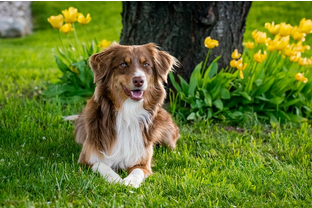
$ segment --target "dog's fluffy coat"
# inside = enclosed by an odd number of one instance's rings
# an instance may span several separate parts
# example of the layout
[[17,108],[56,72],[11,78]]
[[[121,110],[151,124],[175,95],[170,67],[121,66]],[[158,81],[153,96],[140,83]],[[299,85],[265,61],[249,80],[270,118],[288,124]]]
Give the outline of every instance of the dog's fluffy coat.
[[[88,101],[86,107],[78,117],[75,128],[76,142],[83,145],[79,160],[80,163],[88,165],[92,167],[93,171],[97,171],[110,182],[119,182],[138,187],[145,177],[152,173],[151,167],[151,163],[153,152],[153,145],[157,143],[162,143],[174,149],[179,136],[179,130],[169,114],[161,107],[166,96],[166,92],[162,83],[167,81],[167,76],[173,66],[177,64],[177,60],[166,52],[160,50],[152,43],[140,46],[125,46],[115,43],[102,52],[95,54],[90,57],[90,65],[94,74],[94,80],[96,87],[93,97]],[[129,175],[125,179],[121,179],[113,170],[126,169]]]

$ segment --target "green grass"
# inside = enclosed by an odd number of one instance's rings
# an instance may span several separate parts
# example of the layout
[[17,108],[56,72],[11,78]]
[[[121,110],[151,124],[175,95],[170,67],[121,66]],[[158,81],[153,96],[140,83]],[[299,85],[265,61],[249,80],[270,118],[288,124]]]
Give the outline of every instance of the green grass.
[[[73,123],[63,121],[62,116],[79,113],[83,107],[82,103],[66,105],[43,99],[39,94],[50,80],[56,80],[59,73],[52,54],[59,42],[57,34],[45,20],[48,16],[57,14],[63,9],[73,5],[85,13],[90,12],[93,19],[88,27],[88,31],[81,39],[85,41],[95,38],[99,39],[118,40],[122,26],[120,16],[121,2],[33,2],[33,10],[36,24],[33,35],[23,38],[0,40],[0,122],[0,207],[65,207],[69,206],[84,207],[312,207],[312,153],[311,128],[307,123],[300,126],[287,125],[274,127],[248,124],[244,129],[209,123],[182,124],[177,119],[182,135],[174,152],[162,147],[155,147],[153,175],[148,178],[138,190],[115,184],[109,184],[98,175],[77,163],[81,147],[74,142]],[[309,2],[254,2],[247,21],[246,33],[263,26],[265,21],[288,21],[299,20],[304,16],[298,9],[304,10],[305,17],[309,18],[308,14]]]

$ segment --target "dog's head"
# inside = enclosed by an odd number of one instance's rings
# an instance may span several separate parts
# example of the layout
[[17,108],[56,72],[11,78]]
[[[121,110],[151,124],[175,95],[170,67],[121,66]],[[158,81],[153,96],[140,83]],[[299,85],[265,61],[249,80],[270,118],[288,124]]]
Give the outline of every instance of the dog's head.
[[125,100],[129,98],[138,102],[145,100],[150,101],[154,95],[162,98],[162,102],[165,96],[165,92],[163,88],[163,82],[167,82],[167,76],[173,66],[177,64],[177,60],[166,52],[160,51],[156,45],[152,43],[138,46],[125,46],[114,43],[107,49],[99,53],[92,55],[90,59],[90,65],[94,74],[94,81],[97,85],[94,95],[95,102],[99,102],[101,98],[108,97],[113,101],[116,107],[120,107]]

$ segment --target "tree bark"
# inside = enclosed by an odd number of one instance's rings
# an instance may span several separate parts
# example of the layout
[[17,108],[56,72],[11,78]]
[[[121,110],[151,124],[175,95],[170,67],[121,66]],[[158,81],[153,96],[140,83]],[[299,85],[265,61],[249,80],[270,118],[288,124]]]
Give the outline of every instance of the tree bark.
[[243,35],[245,31],[245,23],[248,12],[251,6],[251,2],[146,2],[123,2],[122,22],[123,26],[120,42],[121,44],[132,45],[145,44],[150,42],[154,42],[174,56],[181,62],[182,67],[175,71],[187,80],[188,80],[195,66],[206,58],[207,49],[204,45],[204,39],[208,36],[219,41],[219,46],[211,51],[209,61],[210,63],[215,57],[222,55],[218,62],[219,69],[228,66],[231,59],[231,53],[237,48],[241,53],[243,49],[242,45]]

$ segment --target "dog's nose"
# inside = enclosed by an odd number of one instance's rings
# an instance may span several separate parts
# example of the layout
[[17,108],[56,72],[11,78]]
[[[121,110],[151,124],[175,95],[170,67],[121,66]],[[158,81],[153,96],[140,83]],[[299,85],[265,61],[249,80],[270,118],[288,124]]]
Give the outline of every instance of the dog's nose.
[[133,82],[134,86],[139,87],[143,86],[144,82],[144,81],[143,77],[139,76],[135,77],[133,77]]

